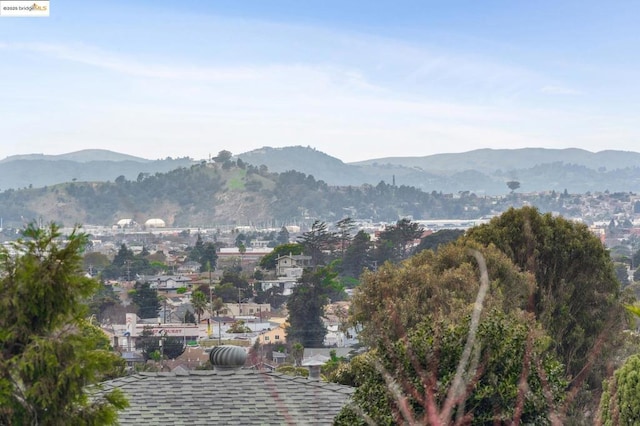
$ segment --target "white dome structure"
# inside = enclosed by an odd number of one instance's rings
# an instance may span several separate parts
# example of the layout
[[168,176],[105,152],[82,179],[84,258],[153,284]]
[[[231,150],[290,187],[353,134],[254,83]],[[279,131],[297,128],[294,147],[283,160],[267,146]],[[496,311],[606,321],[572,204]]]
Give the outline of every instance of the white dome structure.
[[166,224],[164,220],[157,218],[151,218],[146,221],[145,224],[146,227],[155,228],[162,228],[166,227]]
[[121,228],[130,227],[135,225],[135,221],[132,219],[121,219],[117,222],[117,226]]

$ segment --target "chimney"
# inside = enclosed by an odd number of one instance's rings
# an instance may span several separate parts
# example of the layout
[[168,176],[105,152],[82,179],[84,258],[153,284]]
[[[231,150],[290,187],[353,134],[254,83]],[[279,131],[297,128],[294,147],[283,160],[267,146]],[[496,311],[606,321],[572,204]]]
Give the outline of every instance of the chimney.
[[325,364],[327,360],[312,357],[302,362],[302,366],[309,368],[309,377],[308,375],[309,380],[319,381],[321,374],[321,366]]
[[319,365],[309,365],[309,379],[312,380],[318,381],[320,380],[320,376],[321,366]]

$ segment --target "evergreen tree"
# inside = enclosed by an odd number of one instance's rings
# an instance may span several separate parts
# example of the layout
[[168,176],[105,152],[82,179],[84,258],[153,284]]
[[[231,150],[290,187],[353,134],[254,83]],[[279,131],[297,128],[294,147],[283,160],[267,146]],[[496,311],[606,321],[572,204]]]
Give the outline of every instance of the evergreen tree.
[[31,223],[24,230],[21,238],[13,244],[11,250],[0,246],[0,368],[0,424],[11,425],[113,424],[117,417],[117,410],[125,408],[127,404],[122,393],[117,390],[109,392],[102,397],[89,398],[87,386],[114,376],[122,361],[118,355],[107,350],[104,334],[85,321],[86,307],[81,301],[92,296],[98,287],[97,282],[84,276],[82,272],[82,252],[87,241],[87,236],[75,230],[67,237],[64,246],[57,241],[61,236],[58,226],[52,224],[47,228],[42,229]]
[[324,222],[316,220],[312,225],[311,230],[302,234],[298,239],[303,248],[305,254],[312,257],[312,264],[314,267],[326,264],[326,256],[324,252],[325,250],[332,251],[337,241],[336,235],[328,230],[327,224]]
[[131,297],[134,304],[138,306],[140,318],[157,318],[160,307],[160,300],[158,296],[157,290],[150,287],[150,283],[146,282],[147,283],[136,282]]
[[346,250],[342,264],[342,274],[353,277],[359,277],[365,268],[371,268],[371,256],[370,252],[371,246],[370,236],[365,231],[359,231],[355,236],[349,246]]
[[284,244],[289,244],[290,234],[289,232],[285,226],[284,225],[278,233],[276,240],[277,244],[281,245]]
[[324,308],[330,300],[330,295],[341,291],[341,287],[336,280],[337,275],[329,266],[312,271],[305,271],[299,283],[294,289],[287,302],[287,308],[289,312],[289,326],[287,330],[287,341],[300,343],[305,347],[322,347],[326,331],[322,318],[324,314]]
[[409,219],[400,219],[395,225],[387,226],[380,234],[377,250],[377,260],[380,265],[388,260],[394,262],[401,260],[406,259],[410,252],[409,249],[410,245],[422,235],[423,230],[418,223],[410,221]]
[[207,265],[211,265],[215,269],[217,262],[218,257],[217,250],[215,244],[211,242],[207,242],[203,246],[200,257],[197,261],[201,264],[200,272],[206,272],[208,267]]
[[339,220],[336,225],[338,229],[337,238],[340,244],[341,257],[344,257],[345,251],[349,245],[351,238],[351,233],[355,227],[355,222],[352,218],[349,217]]

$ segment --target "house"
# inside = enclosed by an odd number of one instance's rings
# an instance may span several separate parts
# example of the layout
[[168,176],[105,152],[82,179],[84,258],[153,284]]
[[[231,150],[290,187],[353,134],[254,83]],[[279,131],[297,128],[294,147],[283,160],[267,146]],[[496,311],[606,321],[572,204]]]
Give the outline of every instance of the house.
[[202,265],[198,262],[194,261],[186,261],[177,267],[177,272],[181,274],[191,274],[200,272],[201,266]]
[[150,283],[150,287],[156,289],[160,291],[165,291],[176,290],[181,287],[190,288],[192,284],[192,280],[190,277],[181,275],[162,275],[158,276],[147,276],[141,277],[140,281]]
[[279,256],[276,260],[276,276],[285,277],[297,278],[302,276],[302,271],[303,269],[311,266],[311,256],[288,254],[290,255]]
[[286,344],[286,332],[283,326],[278,326],[278,327],[260,334],[257,339],[260,344]]
[[234,317],[241,316],[254,316],[262,318],[263,316],[267,319],[270,315],[271,309],[271,305],[267,303],[261,304],[250,302],[243,302],[239,303],[228,303],[225,305],[228,314]]
[[[291,278],[281,277],[275,280],[264,280],[260,283],[262,291],[266,291],[273,288],[277,288],[282,295],[287,296],[292,294],[293,289],[299,284],[297,278]],[[287,271],[293,271],[293,268]]]
[[[296,376],[289,376],[271,372],[237,368],[238,364],[243,365],[247,357],[244,349],[231,346],[221,346],[211,351],[210,358],[216,369],[187,371],[179,368],[175,372],[149,373],[140,373],[103,382],[93,395],[97,397],[116,388],[120,389],[126,396],[130,406],[119,413],[118,423],[122,425],[218,425],[331,425],[335,417],[349,400],[354,391],[352,387]],[[227,353],[228,349],[232,352],[238,350],[245,354],[243,359],[236,360],[237,353]],[[221,365],[227,361],[231,366]]]

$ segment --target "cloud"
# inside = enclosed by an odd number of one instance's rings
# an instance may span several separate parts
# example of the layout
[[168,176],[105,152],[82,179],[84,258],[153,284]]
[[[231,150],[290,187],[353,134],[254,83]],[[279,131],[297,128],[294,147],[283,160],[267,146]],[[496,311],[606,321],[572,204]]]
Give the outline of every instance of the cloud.
[[254,79],[259,76],[253,69],[246,67],[192,67],[171,66],[155,63],[148,63],[129,58],[123,55],[118,55],[97,48],[81,45],[46,44],[42,43],[1,43],[0,48],[6,50],[23,51],[42,54],[53,58],[92,66],[131,76],[147,78],[155,78],[179,80],[185,79],[207,81],[221,81]]

